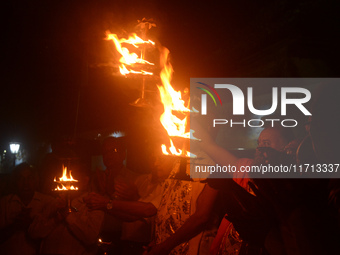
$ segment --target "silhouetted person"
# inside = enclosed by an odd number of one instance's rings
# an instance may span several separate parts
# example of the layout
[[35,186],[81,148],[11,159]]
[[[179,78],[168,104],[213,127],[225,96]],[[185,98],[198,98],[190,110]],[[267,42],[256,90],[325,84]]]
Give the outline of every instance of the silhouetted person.
[[[140,175],[125,167],[125,162],[127,154],[126,150],[125,137],[108,137],[104,139],[102,146],[102,151],[103,161],[106,168],[103,172],[97,168],[96,173],[96,178],[95,182],[97,195],[106,199],[109,200],[137,201],[140,197],[137,186],[135,182]],[[121,236],[122,228],[122,219],[116,215],[105,213],[104,222],[101,234],[102,240],[112,242],[119,244],[119,240]]]
[[67,202],[67,198],[63,191],[58,192],[59,196],[54,205],[46,209],[43,214],[44,221],[36,224],[39,230],[34,233],[37,237],[44,238],[42,242],[40,250],[41,254],[67,254],[71,255],[76,254],[83,254],[96,255],[98,249],[97,244],[104,217],[104,212],[97,210],[90,210],[86,205],[83,200],[88,194],[90,176],[90,172],[84,165],[79,165],[78,167],[74,166],[71,170],[72,177],[79,181],[73,185],[78,187],[79,191],[73,191],[70,196],[72,212],[69,212]]
[[174,162],[174,158],[158,154],[150,157],[152,157],[150,168],[151,168],[151,174],[137,178],[136,183],[140,198],[136,201],[132,201],[112,199],[96,193],[92,193],[84,199],[89,207],[93,209],[98,209],[104,211],[108,214],[115,216],[123,221],[121,243],[123,249],[122,254],[133,254],[135,255],[143,253],[143,247],[149,244],[152,236],[153,218],[156,214],[162,197],[163,183],[173,168]]
[[126,147],[124,138],[107,137],[103,142],[102,149],[103,162],[106,167],[105,171],[97,170],[97,180],[98,192],[109,197],[113,199],[134,200],[138,199],[137,189],[133,184],[134,180],[138,177],[138,175],[125,167],[124,162],[126,159]]
[[[229,151],[217,145],[207,133],[198,126],[196,130],[198,138],[202,139],[200,146],[216,163],[222,166],[231,165],[237,168],[236,173],[225,173],[229,179],[210,179],[208,182],[211,187],[218,190],[226,197],[225,202],[226,218],[222,222],[212,248],[213,253],[229,254],[231,251],[240,252],[243,240],[252,244],[253,249],[261,250],[264,244],[264,240],[270,228],[271,218],[265,219],[261,218],[257,218],[262,212],[261,204],[259,204],[249,185],[251,176],[247,173],[239,171],[241,167],[264,164],[270,164],[274,165],[279,163],[287,147],[294,138],[293,134],[289,131],[283,128],[270,127],[263,130],[258,139],[258,147],[254,159],[238,158]],[[265,186],[271,186],[272,182],[276,183],[276,181],[266,179]],[[254,178],[254,183],[258,180]],[[229,223],[232,222],[234,226]]]
[[37,229],[34,224],[40,221],[40,216],[44,209],[53,202],[53,198],[37,192],[38,186],[38,176],[35,170],[31,166],[26,163],[22,163],[15,168],[13,174],[13,184],[14,192],[2,198],[0,204],[0,225],[1,239],[0,250],[6,254],[36,254],[38,250],[39,239],[32,238],[32,235]]

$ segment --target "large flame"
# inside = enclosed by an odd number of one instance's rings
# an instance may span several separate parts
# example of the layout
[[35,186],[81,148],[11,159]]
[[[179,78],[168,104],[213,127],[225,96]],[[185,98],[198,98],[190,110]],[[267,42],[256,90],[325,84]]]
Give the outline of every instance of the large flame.
[[[160,63],[161,71],[160,76],[162,85],[158,86],[159,92],[160,90],[161,101],[164,107],[164,111],[160,118],[161,123],[168,133],[170,141],[170,148],[167,148],[163,143],[162,148],[163,153],[167,155],[172,155],[190,157],[195,157],[195,155],[190,153],[184,144],[180,149],[175,146],[171,137],[179,137],[183,139],[189,139],[194,137],[192,135],[193,131],[188,128],[188,120],[190,112],[189,105],[189,101],[185,102],[180,91],[176,91],[171,85],[173,70],[172,66],[169,60],[169,50],[164,47],[157,47],[160,51]],[[141,66],[150,66],[155,64],[145,60],[145,47],[148,45],[155,45],[154,41],[140,38],[134,33],[130,35],[128,39],[122,38],[120,40],[116,34],[107,33],[107,40],[112,40],[114,43],[117,50],[121,56],[119,60],[120,64],[120,71],[122,75],[132,74],[153,75],[153,73],[148,71],[142,70]],[[122,45],[130,45],[129,49],[134,47],[140,50],[140,56],[134,52],[130,52],[128,48]],[[139,71],[135,69],[139,67]]]
[[[58,184],[56,188],[54,189],[59,191],[62,190],[78,190],[78,187],[75,187],[71,184],[74,182],[78,182],[78,180],[75,180],[72,176],[71,171],[69,171],[69,175],[67,175],[67,167],[64,167],[63,165],[63,173],[62,177],[59,178],[59,181],[56,180],[56,176],[54,179],[54,182],[58,182]],[[62,186],[59,186],[60,185]]]
[[[181,137],[181,138],[190,139],[190,130],[188,130],[188,118],[190,111],[189,106],[189,102],[185,103],[186,102],[182,99],[182,95],[180,91],[175,91],[171,85],[171,81],[173,72],[172,66],[169,60],[169,51],[167,48],[163,48],[160,57],[160,61],[162,70],[160,76],[162,82],[162,86],[158,86],[160,93],[161,101],[164,107],[164,111],[160,118],[161,123],[168,133],[169,137]],[[195,156],[185,149],[179,149],[175,147],[173,142],[171,138],[170,139],[170,143],[171,147],[169,148],[170,154],[165,146],[163,143],[162,148],[163,154],[170,155],[185,156],[190,157]]]
[[[107,36],[106,40],[111,40],[113,41],[118,52],[120,53],[121,57],[119,60],[120,64],[119,68],[122,75],[133,74],[152,75],[154,73],[143,70],[133,70],[132,68],[136,67],[136,64],[147,65],[154,65],[154,64],[144,59],[143,50],[141,50],[140,56],[134,52],[130,52],[128,48],[122,46],[122,44],[126,44],[134,46],[136,48],[140,48],[140,46],[151,45],[155,45],[154,41],[148,40],[144,40],[139,37],[134,33],[130,35],[128,39],[122,38],[120,40],[116,34],[107,33]],[[129,70],[128,67],[132,67]]]

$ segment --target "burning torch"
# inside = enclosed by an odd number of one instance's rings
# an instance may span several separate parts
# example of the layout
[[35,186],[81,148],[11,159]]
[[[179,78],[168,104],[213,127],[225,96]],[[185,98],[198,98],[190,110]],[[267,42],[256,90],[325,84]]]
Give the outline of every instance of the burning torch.
[[71,206],[71,195],[75,193],[78,189],[78,188],[79,187],[75,186],[78,182],[78,180],[76,180],[72,177],[71,172],[71,171],[68,172],[66,167],[63,166],[63,173],[62,178],[61,176],[57,182],[56,178],[55,176],[54,181],[57,185],[54,191],[58,192],[61,194],[66,194],[67,200],[67,208],[68,212],[76,211],[77,209]]

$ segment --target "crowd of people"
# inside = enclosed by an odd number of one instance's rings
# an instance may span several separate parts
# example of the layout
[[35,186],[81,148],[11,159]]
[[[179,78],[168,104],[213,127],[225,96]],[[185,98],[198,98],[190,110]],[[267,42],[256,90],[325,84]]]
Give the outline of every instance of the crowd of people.
[[[126,145],[121,138],[107,137],[102,144],[102,156],[106,169],[93,171],[79,162],[71,166],[73,178],[77,180],[78,190],[71,193],[53,191],[53,176],[59,176],[62,170],[57,159],[49,159],[50,164],[44,164],[52,171],[39,170],[25,162],[17,166],[12,174],[11,190],[0,198],[0,250],[2,254],[131,254],[155,255],[160,254],[198,255],[261,254],[279,255],[304,254],[340,254],[339,239],[340,208],[338,200],[340,188],[338,179],[327,178],[307,179],[269,179],[253,178],[252,174],[234,172],[227,178],[190,178],[187,174],[195,161],[189,162],[161,154],[158,144],[151,150],[147,159],[149,173],[142,174],[128,169],[124,163],[126,156]],[[200,164],[212,165],[216,163],[220,165],[249,166],[264,164],[306,163],[312,162],[339,164],[339,107],[334,107],[334,102],[338,102],[339,89],[323,89],[313,107],[313,114],[307,126],[305,137],[296,138],[289,128],[265,127],[258,138],[258,145],[254,158],[239,158],[229,151],[219,146],[209,132],[198,124],[196,131],[201,141],[199,145]]]

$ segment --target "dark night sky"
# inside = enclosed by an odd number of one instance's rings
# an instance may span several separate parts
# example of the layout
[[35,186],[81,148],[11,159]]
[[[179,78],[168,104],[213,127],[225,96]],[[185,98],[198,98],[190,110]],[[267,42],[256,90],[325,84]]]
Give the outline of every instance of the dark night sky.
[[95,1],[83,0],[58,1],[52,0],[34,1],[7,1],[2,3],[1,42],[2,47],[1,126],[1,134],[0,139],[2,143],[15,139],[33,141],[59,134],[73,134],[78,95],[80,91],[79,121],[78,131],[82,132],[104,128],[122,120],[129,101],[134,99],[137,92],[129,86],[127,81],[110,76],[105,68],[86,68],[96,64],[110,61],[107,45],[103,40],[107,28],[113,32],[128,29],[140,18],[154,18],[157,24],[154,34],[160,42],[170,50],[175,71],[174,80],[189,87],[189,77],[240,77],[248,75],[242,65],[249,55],[260,52],[267,47],[288,38],[300,39],[301,44],[293,49],[300,55],[322,59],[331,67],[328,75],[338,76],[336,37],[339,27],[335,5],[335,1],[255,1],[249,0],[223,1],[223,5],[212,1],[199,1],[184,3],[184,1],[125,1],[124,3],[99,0]]

